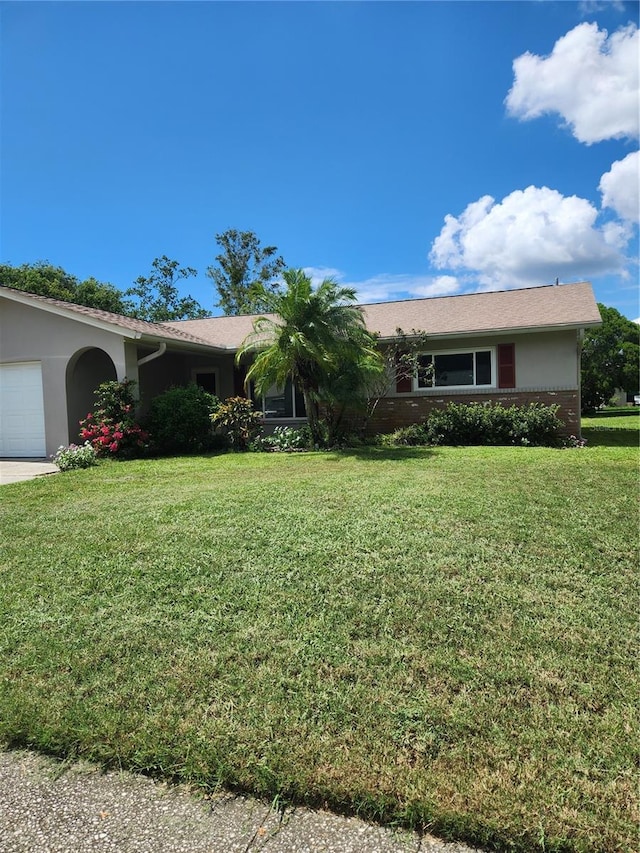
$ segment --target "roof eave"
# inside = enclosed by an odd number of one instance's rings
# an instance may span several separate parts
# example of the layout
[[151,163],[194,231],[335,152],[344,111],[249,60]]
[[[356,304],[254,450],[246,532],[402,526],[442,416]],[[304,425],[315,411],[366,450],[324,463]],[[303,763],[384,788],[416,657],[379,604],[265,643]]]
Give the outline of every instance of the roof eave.
[[0,296],[29,307],[36,307],[40,310],[105,331],[116,334],[124,338],[154,345],[161,341],[176,345],[180,348],[193,349],[209,352],[214,351],[218,353],[229,352],[228,348],[208,343],[204,341],[192,341],[176,338],[170,335],[154,334],[131,329],[116,322],[112,323],[75,310],[52,304],[43,300],[33,300],[33,294],[2,288],[0,292]]
[[204,342],[198,342],[178,339],[170,337],[164,337],[161,335],[152,335],[145,333],[139,333],[139,338],[140,343],[154,345],[162,341],[167,343],[171,349],[185,349],[193,351],[200,351],[209,353],[214,352],[217,354],[231,354],[235,351],[226,347],[222,347]]
[[43,301],[32,299],[29,293],[24,294],[2,289],[0,293],[2,297],[30,307],[36,307],[40,310],[85,324],[105,331],[116,332],[124,337],[135,340],[142,338],[142,333],[127,328],[114,323],[109,323],[82,313]]
[[[430,332],[422,332],[427,338],[432,339],[466,338],[471,337],[490,337],[508,334],[541,333],[560,331],[580,330],[601,325],[602,320],[597,321],[585,321],[563,324],[555,324],[542,326],[501,327],[489,329],[480,329],[460,331]],[[381,336],[377,339],[382,342],[390,342],[397,339],[397,335]],[[418,336],[407,333],[405,338],[410,339]]]

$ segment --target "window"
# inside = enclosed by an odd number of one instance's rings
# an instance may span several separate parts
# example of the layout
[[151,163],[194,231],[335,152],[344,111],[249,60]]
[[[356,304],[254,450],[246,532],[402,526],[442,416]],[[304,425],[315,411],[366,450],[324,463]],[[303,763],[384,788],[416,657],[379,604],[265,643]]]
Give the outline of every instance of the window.
[[213,395],[217,395],[217,375],[218,369],[205,367],[206,368],[194,369],[192,371],[192,380],[197,385]]
[[274,386],[271,387],[266,395],[262,399],[262,408],[265,418],[277,418],[281,419],[306,417],[306,413],[303,396],[299,389],[293,387],[292,381],[288,381],[283,389],[279,389]]
[[495,360],[493,348],[484,350],[454,351],[420,355],[419,360],[418,376],[414,381],[414,387],[421,389],[444,387],[454,388],[475,387],[490,387],[495,385]]

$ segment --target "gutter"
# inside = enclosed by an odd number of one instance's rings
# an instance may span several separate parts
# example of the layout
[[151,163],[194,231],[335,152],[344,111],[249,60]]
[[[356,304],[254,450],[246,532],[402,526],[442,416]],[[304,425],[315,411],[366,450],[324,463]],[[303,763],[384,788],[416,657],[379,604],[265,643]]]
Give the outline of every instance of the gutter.
[[[473,338],[502,336],[514,334],[533,333],[542,333],[564,331],[578,331],[601,325],[598,321],[582,321],[578,323],[557,324],[545,326],[505,327],[489,329],[467,330],[463,331],[453,330],[442,332],[431,332],[423,330],[428,340],[437,339],[448,339],[473,337]],[[382,343],[398,340],[396,335],[381,336],[377,339]],[[406,337],[410,340],[414,336],[407,332]]]
[[137,365],[138,367],[151,361],[163,355],[166,351],[167,345],[165,342],[160,342],[158,350],[157,350],[142,358],[137,361]]

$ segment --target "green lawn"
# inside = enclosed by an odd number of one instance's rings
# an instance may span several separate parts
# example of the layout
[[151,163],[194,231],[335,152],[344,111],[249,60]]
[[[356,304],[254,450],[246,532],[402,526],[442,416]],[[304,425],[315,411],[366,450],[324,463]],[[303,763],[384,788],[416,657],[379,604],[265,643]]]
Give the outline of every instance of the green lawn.
[[638,447],[640,438],[640,408],[632,407],[621,407],[599,411],[594,416],[582,416],[582,433],[590,447],[603,446],[619,446]]
[[637,838],[637,780],[634,757],[638,729],[637,646],[637,451],[627,447],[575,450],[508,448],[372,449],[343,454],[241,455],[120,463],[2,487],[0,491],[0,742],[149,772],[210,788],[221,784],[273,798],[320,804],[501,850],[622,852],[634,849]]

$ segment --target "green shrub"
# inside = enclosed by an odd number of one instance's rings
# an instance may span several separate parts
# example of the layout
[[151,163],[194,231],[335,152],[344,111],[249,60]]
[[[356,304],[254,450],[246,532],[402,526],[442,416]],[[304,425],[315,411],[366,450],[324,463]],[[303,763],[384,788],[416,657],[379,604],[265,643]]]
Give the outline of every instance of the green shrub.
[[262,413],[254,411],[253,404],[249,399],[241,397],[232,397],[226,399],[211,416],[212,424],[227,436],[232,448],[237,451],[243,451],[248,450],[251,443],[261,430],[262,422]]
[[424,424],[414,424],[409,426],[397,429],[392,433],[381,436],[381,442],[383,446],[391,447],[400,446],[418,446],[428,444],[429,440],[427,434]]
[[526,406],[516,406],[504,407],[499,404],[485,403],[458,404],[450,403],[446,408],[432,411],[424,425],[427,443],[453,445],[514,445],[555,446],[560,443],[560,433],[563,423],[557,416],[559,407],[555,405],[548,406],[538,403],[532,403]]
[[311,431],[308,425],[304,425],[298,428],[284,426],[277,426],[272,433],[256,439],[252,444],[251,449],[262,451],[288,452],[313,449],[313,439]]
[[71,444],[68,446],[60,446],[57,451],[51,458],[53,462],[62,471],[86,468],[97,465],[97,453],[93,446],[87,441],[82,445]]
[[487,403],[473,403],[469,404],[449,403],[446,408],[433,410],[425,422],[398,429],[392,433],[380,437],[383,446],[450,445],[505,445],[560,446],[561,440],[560,433],[563,423],[557,416],[558,405],[547,406],[539,403],[532,403],[526,406],[515,406],[505,407],[499,404]]
[[376,447],[383,446],[383,439],[387,437],[379,434],[364,434],[360,431],[355,432],[347,432],[342,439],[341,446],[344,448],[354,449],[366,447]]
[[173,387],[153,399],[145,424],[150,432],[153,452],[162,455],[197,453],[214,449],[215,441],[210,417],[220,405],[219,399],[194,383],[184,387]]

